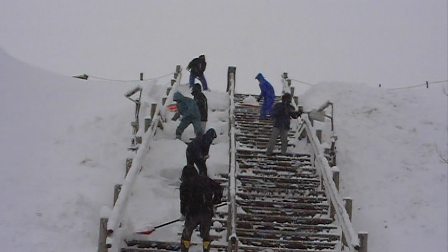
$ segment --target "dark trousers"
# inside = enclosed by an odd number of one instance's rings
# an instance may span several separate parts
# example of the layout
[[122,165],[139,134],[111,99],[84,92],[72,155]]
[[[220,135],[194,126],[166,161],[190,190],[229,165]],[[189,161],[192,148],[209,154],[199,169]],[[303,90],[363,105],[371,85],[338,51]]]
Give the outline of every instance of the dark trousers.
[[205,175],[209,174],[207,172],[206,160],[198,157],[193,153],[189,153],[187,150],[186,156],[187,160],[187,164],[188,166],[192,166],[196,165],[199,171],[199,174],[203,174]]
[[[182,233],[181,240],[185,240],[190,241],[193,232],[199,224],[200,236],[202,237],[203,241],[211,241],[210,232],[210,226],[211,228],[213,214],[211,213],[205,213],[203,214],[189,215],[187,214],[185,219],[184,228]],[[187,251],[189,250],[185,250],[183,251]]]
[[195,78],[198,77],[202,85],[203,90],[208,90],[208,87],[207,82],[205,78],[204,74],[197,75],[193,73],[190,73],[189,84],[190,88],[192,88],[194,86],[195,82]]
[[273,126],[271,136],[268,143],[267,148],[266,154],[269,155],[270,155],[273,153],[274,147],[276,143],[278,136],[280,136],[281,144],[281,152],[283,155],[286,154],[287,149],[288,145],[288,135],[289,129],[282,129],[274,127]]

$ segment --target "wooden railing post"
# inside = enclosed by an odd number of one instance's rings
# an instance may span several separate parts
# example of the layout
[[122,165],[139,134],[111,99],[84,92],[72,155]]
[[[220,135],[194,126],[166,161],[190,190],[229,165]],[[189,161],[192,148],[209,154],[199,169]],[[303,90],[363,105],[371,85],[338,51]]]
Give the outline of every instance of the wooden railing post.
[[152,103],[151,106],[151,110],[150,114],[152,119],[155,118],[155,114],[157,106],[157,103]]
[[152,121],[152,117],[149,116],[145,118],[144,123],[145,123],[144,127],[144,131],[146,132],[150,126]]
[[114,197],[113,204],[115,207],[115,204],[118,198],[119,194],[121,190],[122,185],[120,184],[116,184],[114,188]]
[[107,226],[108,218],[100,218],[100,226],[98,244],[98,252],[107,252],[108,250],[106,245],[107,233]]
[[335,184],[338,191],[339,191],[339,176],[340,178],[339,170],[333,170],[333,180]]
[[[333,178],[332,178],[336,186],[339,192],[339,171],[337,170],[333,170],[332,172]],[[335,209],[333,205],[334,204],[330,204],[330,218],[334,219],[335,215],[336,211],[335,213]]]
[[[230,76],[233,72],[234,81],[236,78],[236,67],[234,66],[230,66],[228,67],[227,84],[227,88],[226,92],[229,92],[231,83],[230,82]],[[237,81],[233,82],[236,83],[236,82]]]
[[169,95],[170,92],[172,88],[173,87],[169,86],[167,88],[166,95]]
[[358,252],[367,252],[368,250],[367,251],[368,239],[368,233],[366,232],[360,232],[359,231],[358,236],[360,243],[360,250],[359,248]]
[[[350,220],[351,222],[352,216],[352,199],[350,198],[344,198],[343,201],[344,201],[344,205]],[[346,238],[344,232],[342,235],[342,242],[346,247],[347,245],[347,243]]]
[[316,135],[319,141],[319,143],[322,143],[322,130],[321,129],[317,129],[316,131]]
[[126,177],[132,165],[133,160],[132,158],[128,158],[126,159],[125,172],[125,177]]
[[350,221],[352,218],[352,199],[347,197],[343,199],[345,206],[345,208],[349,216]]

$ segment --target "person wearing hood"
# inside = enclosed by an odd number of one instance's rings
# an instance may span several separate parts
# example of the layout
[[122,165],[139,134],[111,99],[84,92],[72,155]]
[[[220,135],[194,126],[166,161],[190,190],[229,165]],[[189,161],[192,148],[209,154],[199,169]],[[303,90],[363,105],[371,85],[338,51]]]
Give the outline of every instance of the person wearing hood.
[[265,120],[270,118],[271,109],[274,103],[275,96],[275,92],[272,85],[267,81],[261,73],[260,73],[255,77],[259,82],[259,86],[261,90],[261,92],[258,99],[257,100],[259,103],[263,98],[263,104],[260,113],[260,119],[261,119]]
[[202,93],[202,88],[200,84],[196,83],[193,87],[191,95],[192,94],[196,102],[199,109],[200,114],[201,118],[201,127],[203,132],[205,132],[207,122],[208,118],[208,106],[207,99],[203,92]]
[[274,121],[271,136],[269,141],[267,147],[266,155],[272,155],[275,144],[279,135],[281,140],[281,150],[282,156],[286,154],[288,143],[288,132],[290,128],[290,117],[295,119],[301,116],[302,111],[295,111],[294,107],[291,104],[292,97],[290,93],[285,93],[282,97],[282,102],[276,103],[272,109],[272,113],[271,114]]
[[200,235],[203,243],[203,251],[206,252],[210,251],[210,243],[212,242],[212,238],[210,235],[210,228],[212,225],[212,218],[214,214],[214,205],[221,203],[223,192],[223,187],[217,182],[205,175],[198,174],[194,167],[186,165],[182,171],[181,183],[179,188],[180,196],[180,209],[181,215],[180,220],[185,221],[181,237],[181,252],[188,252],[191,244],[191,237],[195,229],[199,226]]
[[198,78],[202,84],[203,90],[209,90],[206,79],[205,80],[204,72],[206,68],[207,63],[206,65],[205,55],[201,55],[197,58],[193,58],[195,59],[191,60],[187,67],[187,70],[190,71],[189,85],[191,89],[192,88],[194,84],[195,78]]
[[216,131],[211,127],[205,134],[197,136],[188,144],[186,151],[187,165],[192,166],[196,165],[197,169],[199,170],[199,174],[203,174],[207,175],[207,171],[206,160],[208,159],[210,146],[215,138],[217,137]]
[[178,126],[176,130],[176,139],[181,139],[181,136],[185,129],[192,123],[196,136],[204,134],[201,126],[201,120],[200,113],[198,107],[196,103],[192,98],[186,97],[179,92],[177,92],[173,95],[173,99],[177,104],[177,113],[173,116],[172,120],[175,121],[182,115],[181,121]]

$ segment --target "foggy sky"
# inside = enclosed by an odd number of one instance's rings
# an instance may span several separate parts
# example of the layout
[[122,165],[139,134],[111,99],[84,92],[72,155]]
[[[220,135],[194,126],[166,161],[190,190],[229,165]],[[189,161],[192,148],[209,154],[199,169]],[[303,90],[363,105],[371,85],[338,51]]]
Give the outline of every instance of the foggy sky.
[[[147,79],[173,72],[177,63],[185,67],[191,59],[201,54],[206,54],[208,65],[205,75],[212,90],[224,91],[227,67],[234,64],[237,68],[237,91],[258,93],[258,85],[254,77],[260,71],[280,91],[280,74],[287,71],[291,78],[313,84],[324,81],[335,81],[365,83],[377,86],[380,82],[385,87],[398,87],[448,79],[447,48],[447,11],[448,5],[446,0],[379,0],[373,1],[353,0],[284,0],[280,1],[268,0],[213,1],[207,0],[135,0],[129,1],[107,0],[66,0],[62,1],[50,0],[29,1],[19,0],[0,0],[0,46],[11,56],[46,70],[68,76],[86,73],[95,76],[121,80],[138,79],[141,71]],[[187,82],[188,76],[186,71],[182,82]]]

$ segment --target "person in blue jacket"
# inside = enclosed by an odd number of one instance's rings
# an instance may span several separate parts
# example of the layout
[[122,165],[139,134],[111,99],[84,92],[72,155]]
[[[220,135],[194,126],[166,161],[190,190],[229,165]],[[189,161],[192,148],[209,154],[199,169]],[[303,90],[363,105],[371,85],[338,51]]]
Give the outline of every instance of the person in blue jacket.
[[176,92],[173,96],[173,100],[177,102],[177,113],[173,116],[172,120],[175,121],[182,115],[181,121],[176,130],[176,139],[181,139],[181,136],[185,129],[192,123],[196,136],[203,134],[203,131],[201,125],[201,118],[198,106],[194,100],[181,94],[180,92]]
[[263,104],[260,113],[260,119],[269,119],[272,106],[273,106],[275,97],[275,92],[272,86],[264,77],[260,72],[255,78],[259,81],[259,87],[260,85],[261,92],[257,100],[259,103],[263,98]]
[[272,109],[272,113],[271,114],[274,121],[270,140],[269,140],[267,148],[266,155],[272,155],[275,144],[279,135],[281,140],[281,151],[282,155],[285,155],[287,150],[288,142],[287,135],[288,137],[288,132],[290,128],[290,117],[295,119],[301,116],[302,112],[301,110],[295,111],[294,107],[291,104],[292,97],[290,93],[285,93],[282,97],[282,102],[276,103]]

